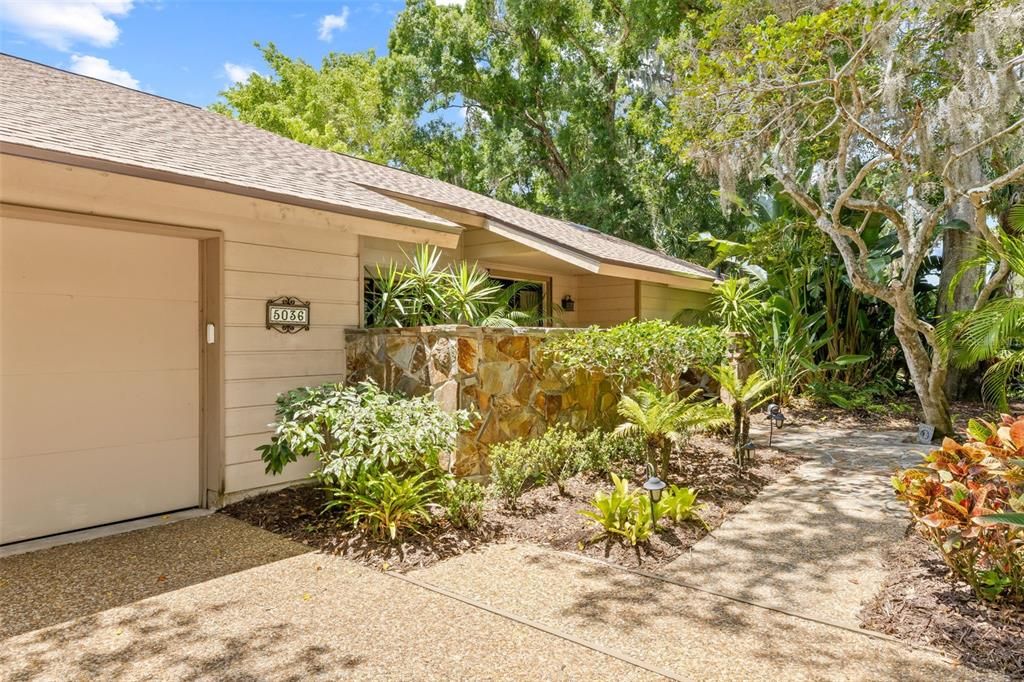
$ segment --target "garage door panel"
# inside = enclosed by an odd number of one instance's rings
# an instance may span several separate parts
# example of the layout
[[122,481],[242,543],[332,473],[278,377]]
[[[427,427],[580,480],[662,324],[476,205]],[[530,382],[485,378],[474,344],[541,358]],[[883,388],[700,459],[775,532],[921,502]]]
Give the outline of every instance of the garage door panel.
[[4,219],[3,289],[8,292],[67,294],[78,296],[125,297],[198,300],[199,282],[199,262],[195,241],[188,239],[170,238],[122,231],[85,228],[73,225],[12,219]]
[[200,390],[199,245],[194,239],[22,220],[0,221],[0,456],[0,542],[10,542],[184,508],[200,504]]
[[173,300],[122,299],[13,293],[4,294],[2,323],[6,331],[3,348],[3,374],[21,374],[198,368],[198,311],[196,302]]
[[[64,450],[91,449],[177,439],[197,438],[199,434],[199,376],[196,370],[169,370],[156,372],[119,372],[33,375],[12,375],[4,378],[2,392],[6,420],[18,428],[3,428],[1,453],[7,458],[30,456]],[[116,405],[147,405],[146,410],[126,418],[117,418],[121,411]],[[88,394],[88,401],[80,398]]]
[[66,452],[3,460],[0,464],[0,507],[3,542],[9,542],[171,510],[195,506],[198,500],[199,472],[196,456],[198,439],[192,438],[130,446]]

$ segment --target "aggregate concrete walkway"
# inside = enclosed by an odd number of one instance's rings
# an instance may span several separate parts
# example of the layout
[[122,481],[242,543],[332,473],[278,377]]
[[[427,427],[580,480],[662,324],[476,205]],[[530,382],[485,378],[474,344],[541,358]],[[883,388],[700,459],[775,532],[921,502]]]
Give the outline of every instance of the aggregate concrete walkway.
[[[963,675],[935,652],[915,649],[889,639],[813,622],[682,587],[574,555],[521,544],[494,545],[412,573],[418,580],[465,595],[485,604],[522,615],[557,630],[616,651],[624,651],[669,670],[676,680],[938,680]],[[970,673],[974,681],[988,678]]]
[[[252,680],[645,679],[656,678],[652,672],[587,647],[338,558],[310,552],[305,548],[227,517],[215,516],[0,560],[0,622],[6,631],[0,639],[0,680]],[[207,553],[246,556],[243,562],[208,561]],[[175,587],[136,601],[138,596],[164,589],[173,579]],[[267,563],[251,561],[263,552]],[[188,535],[193,542],[175,541]]]
[[[807,456],[811,459],[765,489],[754,500],[696,545],[693,550],[662,570],[665,575],[730,595],[855,627],[860,606],[876,594],[884,578],[882,551],[903,536],[910,517],[893,496],[889,479],[894,470],[915,465],[929,446],[906,442],[913,433],[830,429],[808,426],[776,431],[774,446]],[[767,443],[767,434],[755,432],[755,442]]]

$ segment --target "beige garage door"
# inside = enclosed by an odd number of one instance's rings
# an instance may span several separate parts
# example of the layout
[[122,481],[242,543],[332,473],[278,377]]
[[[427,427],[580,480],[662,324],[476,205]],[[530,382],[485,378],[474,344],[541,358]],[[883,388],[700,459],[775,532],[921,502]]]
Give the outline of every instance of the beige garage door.
[[0,292],[3,301],[0,328],[0,542],[5,543],[198,505],[199,501],[199,404],[198,244],[196,240],[6,218],[0,224]]

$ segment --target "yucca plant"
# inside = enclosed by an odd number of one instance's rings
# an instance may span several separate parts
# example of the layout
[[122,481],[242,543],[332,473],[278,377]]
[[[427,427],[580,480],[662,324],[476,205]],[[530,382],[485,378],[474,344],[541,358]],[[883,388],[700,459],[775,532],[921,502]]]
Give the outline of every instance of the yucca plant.
[[711,376],[720,384],[721,388],[729,397],[732,402],[733,425],[732,430],[734,455],[738,464],[742,466],[747,460],[745,447],[749,440],[750,412],[769,400],[772,381],[766,379],[761,371],[757,371],[741,379],[735,366],[724,364],[711,371]]
[[[1008,410],[1008,395],[1011,383],[1024,375],[1024,298],[1011,296],[992,299],[978,309],[952,315],[938,326],[939,337],[945,350],[951,354],[952,360],[957,366],[968,368],[985,361],[994,361],[982,376],[982,396],[1003,411]],[[1006,262],[1012,273],[1024,278],[1024,239],[1004,234],[997,245],[984,242],[978,244],[979,256],[964,263],[957,275],[957,279],[975,268],[988,266],[992,262]],[[1024,233],[1024,204],[1011,207],[1010,218]],[[955,289],[955,281],[948,287],[951,292]]]
[[368,326],[381,327],[397,327],[448,324],[501,327],[534,324],[542,318],[542,311],[513,311],[510,301],[527,283],[517,283],[505,288],[493,280],[486,271],[479,269],[477,265],[464,262],[441,268],[442,252],[435,247],[421,244],[408,259],[408,264],[402,267],[392,264],[387,267],[377,266],[372,291],[368,293],[366,318]]
[[707,402],[696,402],[697,392],[681,399],[676,392],[661,390],[651,385],[644,385],[631,396],[625,394],[618,403],[618,412],[626,421],[615,429],[617,433],[638,435],[644,438],[648,451],[648,461],[653,464],[660,459],[660,471],[664,473],[668,468],[672,445],[682,442],[690,432],[703,428],[712,428],[725,422],[724,415]]

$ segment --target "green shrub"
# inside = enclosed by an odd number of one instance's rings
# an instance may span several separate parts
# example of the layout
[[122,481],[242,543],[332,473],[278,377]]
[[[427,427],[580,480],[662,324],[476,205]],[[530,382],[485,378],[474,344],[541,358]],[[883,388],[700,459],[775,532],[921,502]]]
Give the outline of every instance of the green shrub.
[[830,404],[846,410],[862,410],[874,413],[888,413],[893,411],[892,402],[896,395],[892,387],[883,382],[876,382],[861,386],[852,386],[844,382],[836,380],[820,380],[810,382],[805,390],[805,395],[812,400],[820,404]]
[[443,502],[448,520],[454,527],[472,529],[480,525],[483,519],[485,492],[483,487],[477,483],[466,479],[462,479],[447,487]]
[[531,444],[521,439],[492,444],[488,453],[490,469],[490,490],[506,507],[513,508],[529,484],[536,480],[538,475],[535,451]]
[[603,474],[610,473],[613,466],[627,466],[631,468],[643,464],[647,461],[646,441],[642,435],[634,433],[610,432],[596,430],[587,434],[584,438],[584,447],[586,454],[585,470]]
[[907,504],[919,532],[932,543],[954,575],[969,585],[979,599],[1024,603],[1024,416],[1014,419],[1004,415],[1000,425],[971,420],[968,429],[972,439],[962,446],[949,438],[944,439],[942,447],[924,457],[923,467],[903,471],[892,480],[898,498]]
[[531,442],[536,454],[535,465],[541,481],[546,484],[554,483],[558,487],[559,494],[564,495],[566,481],[584,469],[588,465],[587,443],[578,433],[565,424],[558,424],[546,430],[541,437]]
[[277,397],[278,425],[270,443],[258,448],[268,473],[279,474],[287,464],[302,456],[316,455],[321,466],[314,474],[325,486],[340,487],[364,469],[379,469],[392,471],[401,476],[439,470],[440,454],[454,450],[457,434],[470,426],[470,414],[462,409],[452,414],[444,412],[437,403],[427,397],[409,398],[384,392],[371,380],[352,386],[333,384],[299,388]]
[[603,329],[596,326],[570,334],[554,336],[542,345],[542,353],[567,369],[602,373],[615,383],[620,392],[627,392],[644,381],[653,381],[662,389],[671,391],[677,389],[679,376],[690,368],[703,369],[719,365],[725,358],[726,342],[724,334],[717,327],[681,326],[661,320],[631,321],[609,329]]
[[354,477],[346,481],[345,487],[327,487],[332,498],[324,510],[339,508],[345,511],[346,518],[354,527],[363,528],[371,535],[380,539],[389,538],[393,540],[406,531],[416,532],[433,520],[428,505],[441,497],[444,483],[426,471],[399,479],[392,471],[363,469]]

